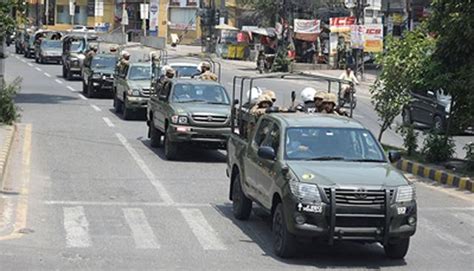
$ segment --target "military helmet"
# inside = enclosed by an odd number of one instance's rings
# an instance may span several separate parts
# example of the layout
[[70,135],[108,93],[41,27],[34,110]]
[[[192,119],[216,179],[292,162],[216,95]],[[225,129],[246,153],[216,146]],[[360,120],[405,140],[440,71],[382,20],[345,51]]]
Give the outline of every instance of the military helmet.
[[117,51],[117,47],[115,46],[111,46],[109,49],[110,52],[116,52]]
[[319,91],[315,93],[314,98],[315,99],[319,99],[324,100],[327,93],[323,91]]
[[269,96],[271,98],[272,102],[275,102],[277,98],[276,99],[276,95],[274,91],[267,89],[268,90],[264,90],[262,94],[265,95]]
[[325,98],[323,100],[324,103],[333,103],[335,106],[337,103],[337,96],[335,94],[331,93],[326,93]]
[[98,46],[94,44],[90,44],[92,45],[89,45],[89,49],[92,50],[97,51],[98,50]]
[[210,70],[211,68],[211,64],[207,62],[201,62],[199,66],[200,66],[201,72],[203,69],[207,69]]
[[316,90],[314,88],[310,87],[305,87],[301,92],[300,96],[302,101],[305,102],[313,101],[316,93]]
[[251,90],[247,91],[247,99],[251,98],[250,99],[251,102],[258,102],[260,97],[262,94],[263,93],[261,88],[259,87],[253,87]]
[[259,105],[260,105],[264,103],[269,103],[271,106],[273,103],[273,102],[270,96],[268,95],[263,94],[259,97],[257,105],[258,104]]
[[122,51],[121,56],[124,57],[130,57],[130,53],[127,51]]

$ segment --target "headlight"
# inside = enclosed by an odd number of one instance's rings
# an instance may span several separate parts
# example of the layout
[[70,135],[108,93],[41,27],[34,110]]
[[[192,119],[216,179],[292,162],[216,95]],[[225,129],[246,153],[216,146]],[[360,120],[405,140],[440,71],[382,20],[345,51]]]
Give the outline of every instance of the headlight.
[[299,182],[294,180],[290,180],[289,182],[289,186],[292,194],[296,197],[302,202],[307,203],[321,203],[321,198],[319,190],[317,186],[318,185],[312,184]]
[[415,190],[413,186],[400,186],[402,187],[398,187],[397,191],[396,202],[400,203],[403,202],[408,202],[414,200],[416,196]]
[[140,96],[140,90],[138,89],[133,89],[132,92],[132,96]]
[[101,77],[101,75],[99,74],[93,74],[92,77],[94,79],[100,79]]
[[174,115],[176,116],[172,116],[171,119],[172,123],[177,124],[187,124],[188,122],[188,117],[184,116],[180,116]]
[[451,103],[448,103],[445,108],[445,112],[449,114],[451,110]]

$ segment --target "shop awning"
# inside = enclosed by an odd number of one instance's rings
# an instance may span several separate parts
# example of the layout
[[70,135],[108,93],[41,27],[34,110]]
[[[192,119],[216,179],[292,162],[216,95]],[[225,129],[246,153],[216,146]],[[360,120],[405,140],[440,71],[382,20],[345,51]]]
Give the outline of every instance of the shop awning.
[[276,32],[275,28],[261,28],[254,26],[243,26],[241,31],[245,31],[250,32],[254,34],[266,36],[272,37],[276,36]]
[[235,31],[239,31],[239,29],[235,27],[231,26],[227,24],[220,24],[215,27],[215,29],[220,30],[226,30]]

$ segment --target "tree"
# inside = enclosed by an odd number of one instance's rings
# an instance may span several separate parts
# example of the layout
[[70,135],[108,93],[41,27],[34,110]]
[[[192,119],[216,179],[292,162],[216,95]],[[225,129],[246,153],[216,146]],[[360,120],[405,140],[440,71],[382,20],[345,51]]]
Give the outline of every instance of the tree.
[[433,62],[434,68],[430,77],[434,86],[445,91],[452,96],[452,105],[451,116],[448,122],[448,135],[451,131],[451,122],[457,123],[455,127],[463,129],[474,123],[474,18],[474,1],[470,0],[433,0],[431,8],[432,13],[428,21],[429,30],[436,36],[436,46],[433,55]]
[[425,26],[420,26],[417,30],[405,33],[404,37],[399,39],[390,36],[386,38],[386,49],[385,53],[378,55],[376,61],[382,68],[381,74],[370,89],[372,96],[372,102],[379,117],[381,129],[378,138],[381,142],[383,134],[392,124],[395,118],[399,115],[410,100],[410,91],[420,89],[426,89],[429,83],[425,79],[425,75],[431,71],[431,55],[434,48],[435,41],[427,35]]

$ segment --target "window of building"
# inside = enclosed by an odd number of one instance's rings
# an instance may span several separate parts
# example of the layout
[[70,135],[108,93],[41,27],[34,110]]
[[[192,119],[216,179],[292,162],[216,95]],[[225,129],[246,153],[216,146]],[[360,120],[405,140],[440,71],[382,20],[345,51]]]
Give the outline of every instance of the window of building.
[[171,29],[182,30],[186,29],[191,30],[195,30],[196,28],[196,9],[178,8],[176,8],[170,7],[169,12],[170,23],[170,27]]
[[[71,17],[69,14],[69,5],[58,5],[57,8],[56,18],[56,22],[59,24],[71,24]],[[79,25],[87,25],[87,6],[76,6],[75,9],[74,24]]]

